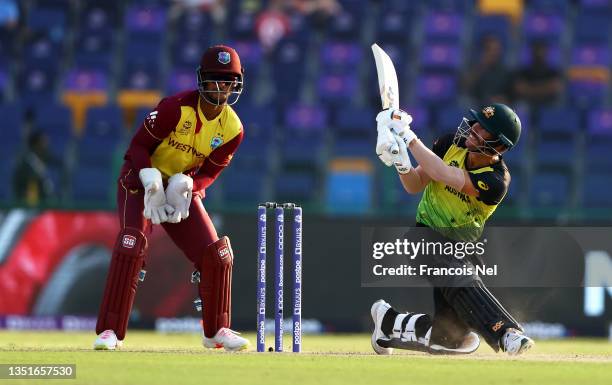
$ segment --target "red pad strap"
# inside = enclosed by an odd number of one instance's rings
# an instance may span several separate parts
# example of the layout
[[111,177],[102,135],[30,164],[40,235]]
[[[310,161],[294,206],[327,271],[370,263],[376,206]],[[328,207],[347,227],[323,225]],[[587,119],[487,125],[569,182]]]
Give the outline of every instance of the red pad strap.
[[218,330],[224,327],[229,328],[231,323],[231,290],[233,259],[233,254],[228,236],[222,238],[208,246],[201,261],[201,280],[199,286],[199,290],[203,305],[203,310],[202,314],[205,334],[208,338],[214,337]]
[[97,335],[109,329],[115,332],[119,340],[123,340],[125,336],[129,317],[134,299],[137,286],[139,273],[143,266],[147,247],[147,241],[145,235],[136,228],[124,228],[119,234],[115,244],[107,277],[103,300],[101,304],[96,327]]

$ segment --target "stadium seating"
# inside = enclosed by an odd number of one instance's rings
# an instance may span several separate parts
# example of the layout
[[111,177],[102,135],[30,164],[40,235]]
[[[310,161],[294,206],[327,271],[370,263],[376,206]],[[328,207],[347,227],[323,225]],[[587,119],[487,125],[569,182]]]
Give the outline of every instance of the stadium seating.
[[272,71],[275,75],[272,84],[278,101],[296,101],[299,96],[306,70],[306,44],[302,41],[298,39],[285,39],[279,43],[273,53]]
[[[195,71],[205,47],[221,41],[236,47],[245,68],[245,91],[235,108],[245,127],[245,138],[233,160],[231,171],[224,173],[210,195],[216,205],[235,200],[247,204],[271,198],[298,200],[335,214],[381,212],[411,215],[420,196],[406,195],[392,169],[379,166],[372,147],[376,137],[375,116],[381,106],[376,74],[369,46],[375,41],[391,55],[400,81],[401,106],[414,116],[412,127],[426,145],[442,134],[454,132],[472,102],[463,85],[463,75],[471,69],[485,36],[496,35],[502,42],[504,63],[510,70],[531,65],[533,42],[547,42],[549,63],[564,76],[564,92],[555,105],[526,106],[508,96],[522,120],[523,134],[518,146],[504,156],[514,178],[507,203],[526,212],[543,207],[560,216],[580,207],[598,208],[611,206],[604,187],[610,184],[612,136],[611,87],[612,2],[605,0],[552,0],[508,1],[460,0],[378,1],[338,0],[338,12],[324,25],[319,16],[288,11],[289,30],[275,46],[267,47],[260,42],[256,33],[258,16],[271,2],[226,2],[227,15],[232,15],[232,23],[222,23],[209,11],[184,10],[159,0],[65,2],[60,0],[27,1],[17,30],[0,33],[0,108],[5,136],[0,150],[8,160],[0,165],[0,177],[9,178],[30,123],[23,116],[33,116],[31,128],[48,133],[53,153],[67,169],[55,172],[69,175],[68,193],[75,202],[112,204],[114,192],[103,186],[116,177],[117,160],[135,128],[162,96],[196,87]],[[336,160],[356,159],[377,164],[371,171],[331,168]],[[0,203],[9,200],[10,185],[0,186]]]
[[612,183],[612,174],[608,168],[607,172],[596,173],[592,172],[585,174],[585,180],[583,186],[582,204],[586,207],[605,208],[612,208],[612,195],[605,186],[610,186]]
[[434,105],[439,106],[445,104],[453,104],[457,93],[457,86],[456,79],[453,75],[437,74],[428,74],[424,75],[420,75],[416,80],[415,97],[420,104],[424,104],[430,106]]
[[343,12],[342,12],[334,17],[329,28],[329,35],[334,39],[351,40],[360,35],[360,29],[363,22],[363,7],[360,7],[357,1],[351,2],[348,4],[357,4],[352,8],[344,7]]
[[461,38],[461,32],[464,31],[464,20],[460,13],[444,12],[431,12],[425,17],[424,24],[424,36],[427,41],[432,42],[439,42],[458,43]]
[[522,30],[524,34],[526,41],[530,42],[535,40],[540,41],[544,41],[548,43],[558,43],[563,34],[565,21],[564,17],[560,14],[550,13],[550,11],[542,12],[541,10],[536,12],[529,12],[524,16]]
[[531,181],[529,197],[530,203],[533,207],[544,208],[562,208],[570,204],[570,184],[569,179],[566,175],[551,173],[543,173],[541,174],[537,174]]
[[37,107],[34,125],[35,129],[39,130],[47,134],[50,140],[51,150],[57,157],[63,157],[70,141],[73,139],[75,131],[73,127],[71,114],[69,109],[63,106],[54,104],[45,104]]
[[477,15],[473,23],[472,42],[480,42],[485,35],[494,35],[500,39],[504,48],[508,48],[510,44],[512,29],[511,23],[509,18],[503,15],[492,15]]

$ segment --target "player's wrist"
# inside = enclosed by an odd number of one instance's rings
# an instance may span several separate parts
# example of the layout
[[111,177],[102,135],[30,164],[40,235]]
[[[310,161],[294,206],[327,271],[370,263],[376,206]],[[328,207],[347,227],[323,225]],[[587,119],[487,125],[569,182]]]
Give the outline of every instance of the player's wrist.
[[401,165],[402,166],[396,165],[395,164],[396,171],[397,171],[399,175],[407,175],[410,171],[412,168],[411,166]]
[[139,178],[144,187],[150,186],[157,183],[158,186],[163,186],[162,176],[160,171],[156,168],[153,167],[149,168],[142,168],[139,172]]

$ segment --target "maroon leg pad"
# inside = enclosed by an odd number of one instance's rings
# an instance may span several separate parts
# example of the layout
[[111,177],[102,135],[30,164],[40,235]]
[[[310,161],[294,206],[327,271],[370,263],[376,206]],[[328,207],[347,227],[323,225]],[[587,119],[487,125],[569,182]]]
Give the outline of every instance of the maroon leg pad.
[[232,277],[233,255],[230,243],[229,238],[225,236],[208,246],[202,258],[201,265],[201,278],[199,286],[199,290],[203,305],[203,311],[202,313],[205,336],[209,338],[214,337],[218,330],[224,327],[229,328],[231,321],[231,287]]
[[119,234],[115,244],[110,266],[107,277],[104,294],[99,313],[96,328],[97,334],[109,329],[115,332],[119,340],[123,340],[125,336],[129,317],[134,299],[137,286],[139,273],[143,266],[147,245],[147,240],[143,233],[137,229],[126,227]]

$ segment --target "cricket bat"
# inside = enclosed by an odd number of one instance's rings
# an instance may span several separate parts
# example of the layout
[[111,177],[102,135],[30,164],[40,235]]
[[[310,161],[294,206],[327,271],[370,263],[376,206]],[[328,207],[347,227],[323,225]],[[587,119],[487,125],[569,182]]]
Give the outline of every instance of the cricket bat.
[[[378,79],[379,88],[381,99],[382,109],[389,109],[387,108],[399,109],[399,92],[397,75],[392,61],[386,52],[375,43],[371,47],[375,61]],[[391,154],[398,154],[399,152],[397,145],[393,145],[391,149]]]
[[382,107],[384,109],[390,108],[399,109],[399,98],[398,81],[393,62],[386,52],[375,43],[371,47],[375,61],[378,79],[379,88],[381,97]]

